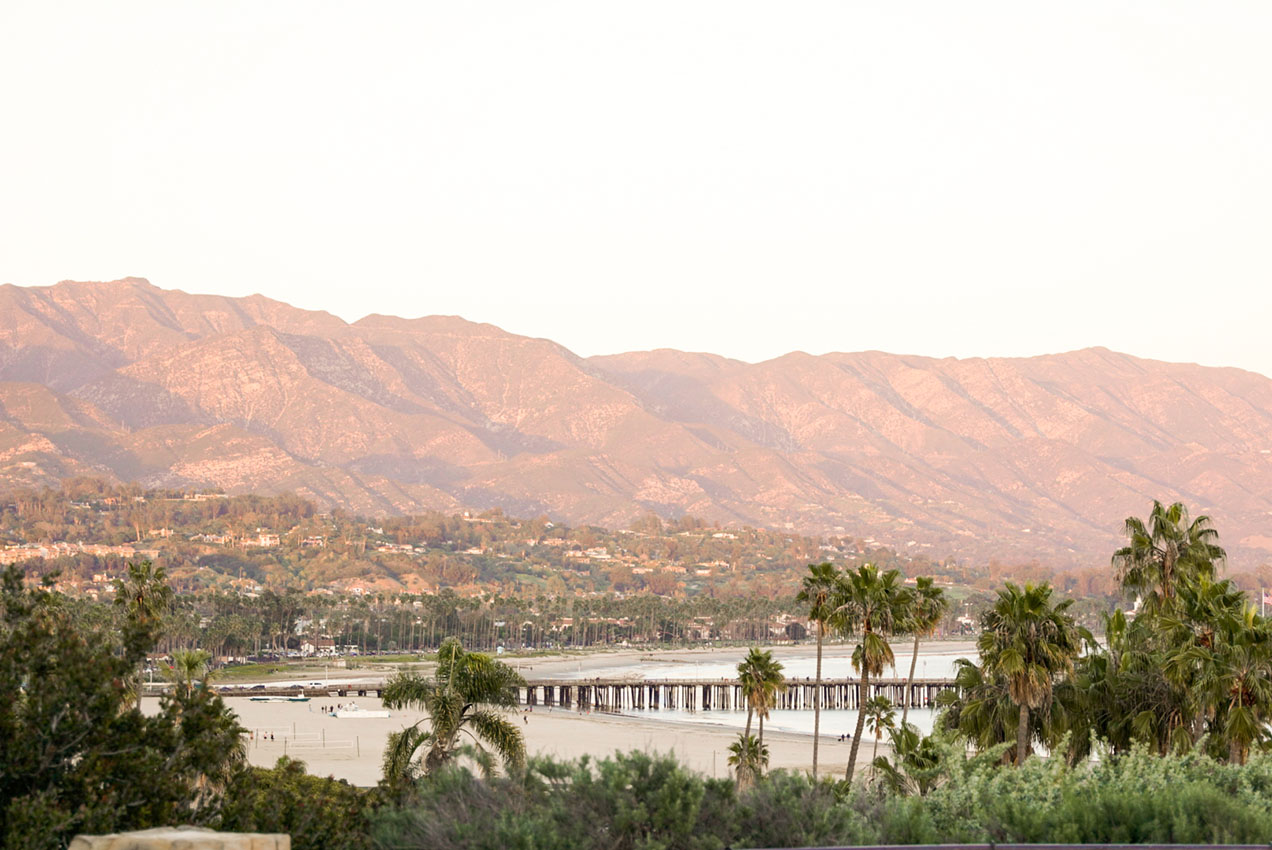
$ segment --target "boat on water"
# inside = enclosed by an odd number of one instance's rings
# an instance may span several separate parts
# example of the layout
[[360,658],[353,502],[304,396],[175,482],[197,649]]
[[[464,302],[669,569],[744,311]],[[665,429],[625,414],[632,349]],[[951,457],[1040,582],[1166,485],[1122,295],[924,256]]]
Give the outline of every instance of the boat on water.
[[354,703],[350,703],[339,708],[331,712],[331,716],[344,719],[356,719],[387,718],[391,716],[389,711],[383,710],[376,710],[364,709]]

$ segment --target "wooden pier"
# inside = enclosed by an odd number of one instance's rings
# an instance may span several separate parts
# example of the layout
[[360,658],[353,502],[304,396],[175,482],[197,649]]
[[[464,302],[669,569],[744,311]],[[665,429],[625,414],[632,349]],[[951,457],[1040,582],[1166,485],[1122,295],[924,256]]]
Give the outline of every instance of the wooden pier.
[[[577,679],[535,681],[517,689],[519,704],[568,707],[584,710],[620,711],[624,709],[663,709],[700,711],[745,709],[745,701],[740,684],[736,679],[694,680],[636,680]],[[825,709],[857,709],[863,701],[861,681],[856,679],[822,680],[821,707]],[[810,679],[787,679],[785,690],[775,695],[774,709],[812,710],[818,685]],[[953,679],[917,679],[910,684],[908,697],[911,708],[930,707],[940,692],[957,688]],[[884,678],[870,682],[868,698],[882,694],[900,706],[907,698],[907,681],[903,678]]]
[[[670,680],[600,679],[531,680],[517,688],[516,699],[519,704],[574,708],[578,710],[620,711],[626,709],[651,710],[724,711],[745,709],[745,699],[737,679],[689,680]],[[333,685],[323,687],[217,687],[222,696],[237,697],[268,696],[349,697],[380,697],[385,681]],[[860,679],[824,679],[820,686],[822,693],[821,706],[825,709],[857,709],[863,701]],[[787,679],[785,690],[776,695],[773,709],[812,710],[817,684],[810,679]],[[956,689],[954,679],[915,679],[909,688],[908,698],[911,709],[931,706],[939,692]],[[907,698],[907,684],[905,678],[882,678],[870,682],[868,698],[885,694],[899,707]],[[148,687],[146,693],[158,692]]]

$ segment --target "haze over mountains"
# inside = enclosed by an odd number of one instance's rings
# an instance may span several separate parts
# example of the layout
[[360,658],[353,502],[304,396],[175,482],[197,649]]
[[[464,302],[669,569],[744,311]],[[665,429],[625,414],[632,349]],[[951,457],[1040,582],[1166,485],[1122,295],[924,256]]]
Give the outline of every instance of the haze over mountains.
[[231,491],[296,492],[326,505],[374,514],[500,506],[510,513],[621,527],[644,512],[871,538],[912,554],[1102,564],[1118,544],[1121,518],[1146,514],[1151,498],[1178,499],[1213,516],[1235,564],[1260,563],[1272,549],[1272,380],[1251,372],[1143,360],[1103,349],[1021,359],[937,359],[880,353],[790,354],[758,365],[671,349],[582,359],[549,340],[527,338],[455,317],[409,319],[372,315],[353,323],[260,297],[191,295],[132,278],[109,283],[62,283],[52,287],[0,286],[0,489],[45,485],[81,473],[157,486],[219,486]]

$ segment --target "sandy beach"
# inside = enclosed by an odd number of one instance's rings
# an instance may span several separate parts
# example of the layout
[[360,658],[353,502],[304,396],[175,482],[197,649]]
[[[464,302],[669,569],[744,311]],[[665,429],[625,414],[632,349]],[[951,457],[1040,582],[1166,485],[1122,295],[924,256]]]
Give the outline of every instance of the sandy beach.
[[[381,778],[381,758],[389,734],[425,718],[421,712],[395,711],[390,718],[333,718],[321,709],[350,699],[316,698],[307,703],[253,702],[240,696],[226,699],[250,733],[247,752],[253,765],[272,766],[283,754],[305,761],[311,773],[335,776],[359,785],[373,785]],[[592,712],[537,706],[530,712],[518,711],[509,715],[523,728],[529,754],[571,759],[587,755],[598,757],[629,750],[674,754],[678,760],[704,775],[728,776],[728,747],[737,737],[737,730],[724,725]],[[696,665],[735,663],[748,651],[744,646],[723,648],[656,651],[635,649],[551,657],[503,657],[528,680],[604,674],[608,671],[638,672],[645,664]],[[812,735],[766,730],[765,742],[770,749],[770,768],[812,770]],[[841,776],[845,770],[851,744],[838,740],[838,734],[821,734],[820,771]],[[923,653],[975,654],[974,646],[968,641],[931,641],[923,643]],[[782,660],[812,658],[816,653],[815,645],[772,647],[775,656]],[[869,764],[874,742],[868,735],[861,743],[858,764]],[[357,705],[367,709],[382,709],[379,699],[356,698]],[[846,654],[851,649],[839,644],[826,646],[826,656]],[[887,743],[880,743],[879,754],[888,752]],[[899,657],[907,649],[899,643],[896,648]]]
[[[381,758],[389,734],[422,719],[422,713],[408,711],[394,712],[390,718],[336,719],[321,712],[321,706],[338,702],[315,699],[308,703],[252,702],[243,698],[229,698],[227,702],[249,731],[248,756],[252,764],[269,767],[284,755],[305,761],[311,773],[334,776],[359,785],[373,785],[381,778]],[[571,759],[586,755],[599,757],[618,751],[638,750],[654,753],[673,753],[678,760],[704,775],[728,776],[728,747],[737,737],[736,731],[722,727],[598,713],[585,714],[572,710],[537,707],[531,713],[519,712],[509,715],[523,728],[529,754]],[[811,771],[812,736],[766,731],[765,742],[770,751],[770,767]],[[822,771],[841,775],[846,767],[850,745],[823,733],[820,758]],[[862,741],[859,764],[870,761],[872,738]],[[379,699],[357,698],[357,705],[368,710],[382,708]],[[888,747],[881,743],[881,755]]]

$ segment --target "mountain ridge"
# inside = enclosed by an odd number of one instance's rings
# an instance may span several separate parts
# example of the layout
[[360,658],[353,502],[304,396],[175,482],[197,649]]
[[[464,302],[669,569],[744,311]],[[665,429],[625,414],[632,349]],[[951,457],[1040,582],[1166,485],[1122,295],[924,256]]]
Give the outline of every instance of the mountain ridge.
[[552,340],[523,336],[454,316],[397,317],[372,314],[352,322],[257,295],[237,298],[161,289],[138,277],[103,283],[62,282],[51,287],[0,286],[0,489],[44,485],[69,475],[90,474],[152,485],[296,491],[320,504],[375,514],[474,506],[620,527],[646,511],[815,533],[849,534],[940,557],[1035,559],[1061,564],[1108,560],[1125,516],[1144,514],[1151,498],[1185,500],[1196,512],[1212,512],[1235,563],[1260,562],[1272,551],[1272,380],[1248,370],[1149,360],[1099,347],[1027,358],[936,358],[880,352],[790,353],[758,363],[668,348],[582,358]]

